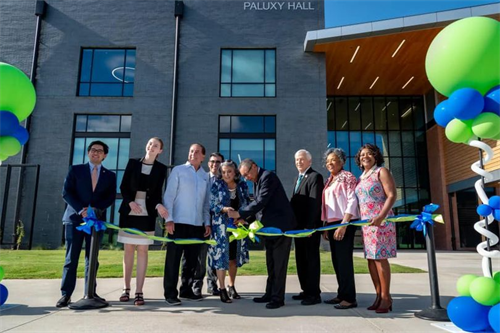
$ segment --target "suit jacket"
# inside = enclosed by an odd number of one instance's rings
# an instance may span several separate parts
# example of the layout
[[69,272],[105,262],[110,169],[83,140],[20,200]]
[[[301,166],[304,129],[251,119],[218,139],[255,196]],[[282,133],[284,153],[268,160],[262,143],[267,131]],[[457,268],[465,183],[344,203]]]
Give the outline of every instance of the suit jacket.
[[239,209],[239,213],[242,218],[249,221],[256,219],[260,220],[265,227],[275,227],[285,231],[293,230],[296,225],[294,214],[281,182],[276,174],[267,170],[260,168],[257,182],[255,183],[254,200],[248,205]]
[[[130,159],[127,165],[120,188],[123,200],[119,210],[120,214],[125,216],[129,214],[131,210],[129,203],[135,200],[136,194],[140,187],[142,167],[142,159]],[[155,220],[157,215],[156,208],[157,205],[162,203],[163,186],[165,181],[167,170],[167,166],[157,161],[155,161],[151,170],[145,192],[146,192],[146,205],[148,216]]]
[[324,185],[323,176],[311,168],[309,168],[306,172],[298,188],[297,192],[295,192],[295,186],[299,177],[295,178],[291,202],[292,208],[295,214],[299,229],[314,229],[322,226],[321,215],[322,193]]
[[68,205],[63,216],[63,222],[68,223],[80,223],[83,221],[81,216],[77,214],[84,208],[90,206],[94,208],[98,219],[104,219],[106,209],[112,205],[116,196],[116,174],[101,165],[98,182],[94,191],[92,191],[92,183],[89,163],[82,164],[71,166],[64,183],[62,195],[64,200]]

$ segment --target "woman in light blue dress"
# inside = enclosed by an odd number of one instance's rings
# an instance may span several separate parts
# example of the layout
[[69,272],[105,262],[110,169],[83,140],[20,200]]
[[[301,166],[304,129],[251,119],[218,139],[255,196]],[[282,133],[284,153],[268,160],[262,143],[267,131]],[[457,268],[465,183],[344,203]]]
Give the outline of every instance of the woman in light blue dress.
[[[221,164],[220,169],[220,178],[215,181],[211,189],[211,212],[213,217],[212,224],[212,237],[218,244],[209,247],[208,256],[208,262],[210,267],[216,270],[219,283],[221,301],[225,303],[232,303],[231,298],[236,299],[241,298],[234,286],[237,272],[237,268],[249,262],[249,256],[247,244],[247,239],[239,240],[235,240],[229,243],[229,235],[225,229],[229,226],[234,226],[234,221],[228,217],[227,212],[231,210],[237,210],[241,207],[249,204],[249,196],[248,187],[245,181],[241,178],[235,162],[228,160]],[[225,287],[225,281],[226,271],[229,271],[229,280],[228,291]]]

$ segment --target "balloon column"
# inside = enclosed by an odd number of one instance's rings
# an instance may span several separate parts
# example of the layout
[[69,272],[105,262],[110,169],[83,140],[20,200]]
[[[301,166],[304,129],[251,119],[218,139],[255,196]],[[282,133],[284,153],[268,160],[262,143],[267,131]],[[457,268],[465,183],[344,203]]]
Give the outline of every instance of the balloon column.
[[[6,301],[8,297],[8,289],[2,284],[0,284],[0,306],[4,304]],[[4,271],[3,267],[0,266],[0,280],[1,282],[4,276]]]
[[22,146],[28,141],[29,135],[26,129],[18,123],[27,118],[33,111],[36,101],[36,95],[34,87],[26,75],[19,69],[11,65],[0,62],[0,164],[9,157],[18,154]]
[[[485,165],[494,156],[491,147],[477,138],[500,140],[500,42],[500,22],[487,17],[471,17],[454,22],[441,31],[432,42],[427,53],[425,66],[428,79],[437,91],[448,98],[439,104],[434,110],[434,119],[439,126],[444,127],[446,138],[455,143],[463,143],[485,150],[486,156],[482,158]],[[483,277],[468,275],[462,276],[457,283],[457,289],[460,296],[452,300],[447,307],[448,315],[454,324],[463,330],[474,332],[486,330],[500,332],[500,271],[494,274],[490,271],[489,258],[500,257],[500,250],[487,251],[487,241],[477,245],[477,252],[483,256],[482,263]],[[488,238],[491,247],[498,242],[498,237],[484,228],[488,224],[500,219],[500,197],[496,196],[488,198],[484,191],[482,181],[478,180],[474,186],[483,204],[478,207],[478,214],[486,217],[474,225],[475,230]],[[479,160],[472,165],[472,170],[485,178],[486,182],[493,176],[481,168]]]

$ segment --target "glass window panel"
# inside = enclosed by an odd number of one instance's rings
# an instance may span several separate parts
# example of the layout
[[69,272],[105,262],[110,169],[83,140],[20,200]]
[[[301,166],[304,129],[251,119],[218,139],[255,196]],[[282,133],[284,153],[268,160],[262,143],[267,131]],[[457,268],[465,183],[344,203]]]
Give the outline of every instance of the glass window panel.
[[129,159],[130,142],[130,138],[121,138],[119,144],[118,168],[119,169],[125,169]]
[[124,62],[125,50],[98,49],[94,49],[94,57],[92,73],[92,82],[114,82],[118,83],[123,81],[124,75]]
[[384,97],[374,97],[374,109],[375,125],[375,129],[378,130],[386,130],[387,128],[386,118],[387,114],[387,105],[392,102],[389,102],[391,101],[386,102]]
[[353,156],[351,159],[350,157],[350,170],[356,178],[359,178],[362,172],[360,168],[357,165]]
[[221,84],[221,97],[230,97],[231,95],[231,85],[229,84]]
[[389,169],[393,176],[396,184],[396,186],[402,187],[404,184],[403,173],[402,158],[391,157],[387,159],[385,159],[386,161],[385,166]]
[[347,99],[345,98],[336,98],[335,101],[335,110],[334,108],[335,116],[336,130],[344,131],[349,129],[348,125],[347,110],[348,110]]
[[266,50],[265,53],[266,58],[265,61],[265,82],[272,83],[274,83],[276,79],[275,76],[275,58],[276,60],[275,53],[276,55],[275,50]]
[[[105,143],[109,146],[109,150],[108,154],[106,158],[102,163],[102,165],[108,169],[115,170],[117,169],[118,151],[118,143],[119,139],[117,138],[98,138]],[[90,142],[88,138],[86,142]]]
[[417,181],[417,176],[418,176],[416,163],[416,159],[414,158],[404,158],[403,162],[404,168],[404,178],[405,182],[404,186],[409,187],[416,187],[418,186]]
[[401,125],[403,130],[412,130],[413,128],[413,109],[412,105],[411,98],[407,97],[401,97],[400,101]]
[[220,116],[219,119],[219,132],[222,133],[230,133],[231,131],[231,117],[229,116]]
[[266,139],[265,142],[265,153],[264,151],[265,159],[264,168],[271,171],[275,171],[276,169],[276,160],[275,143],[275,139]]
[[329,131],[333,131],[336,129],[335,126],[334,108],[333,103],[335,102],[334,99],[330,99],[327,99],[326,107],[327,113],[327,130]]
[[375,136],[375,140],[376,144],[379,148],[380,149],[382,154],[384,157],[389,156],[388,145],[388,140],[386,132],[376,132]]
[[86,130],[86,128],[87,116],[83,115],[78,115],[76,118],[76,126],[75,131],[78,132],[85,132]]
[[121,184],[123,179],[124,171],[116,171],[117,181],[116,193],[121,193],[120,188]]
[[233,84],[232,87],[232,96],[235,97],[260,97],[264,96],[264,85],[262,84]]
[[121,127],[120,131],[123,132],[130,132],[131,130],[131,120],[132,116],[121,116]]
[[426,156],[427,154],[426,145],[426,141],[425,132],[421,131],[416,131],[415,133],[415,137],[417,149],[417,152],[418,156]]
[[361,124],[362,130],[367,131],[367,130],[372,131],[374,130],[374,126],[373,121],[374,123],[373,114],[373,109],[372,98],[370,97],[364,97],[362,98],[361,99]]
[[335,132],[336,131],[328,131],[327,134],[327,146],[328,148],[332,148],[336,147]]
[[231,57],[232,51],[230,50],[222,50],[221,59],[222,57],[221,64],[221,83],[231,83]]
[[275,133],[276,131],[276,117],[274,116],[265,116],[265,133]]
[[410,204],[418,202],[418,193],[417,189],[407,188],[405,190],[405,196],[406,204]]
[[389,132],[389,146],[390,156],[401,156],[401,143],[400,132]]
[[73,154],[72,165],[81,164],[84,162],[85,157],[86,153],[85,138],[75,138],[73,149]]
[[122,89],[123,85],[121,84],[99,83],[93,83],[92,82],[91,87],[90,95],[93,96],[99,97],[100,96],[122,96]]
[[264,132],[264,117],[258,116],[231,116],[231,133],[260,133]]
[[427,188],[429,185],[429,172],[428,174],[429,167],[428,160],[423,158],[419,158],[418,161],[418,167],[417,165],[418,171],[418,178],[419,186],[423,188]]
[[119,209],[121,204],[123,200],[121,199],[117,199],[115,200],[114,209],[114,216],[112,224],[119,225]]
[[233,50],[233,66],[232,68],[233,78],[232,82],[237,83],[257,83],[264,82],[264,50]]
[[374,132],[363,132],[362,135],[362,145],[369,143],[372,144],[376,144],[375,141],[374,136]]
[[[427,189],[424,189],[420,188],[419,191],[419,197],[422,202],[425,203],[424,205],[428,203],[430,196],[429,198],[429,193]],[[421,206],[420,208],[422,208]]]
[[250,158],[255,161],[259,165],[263,165],[264,161],[264,153],[263,155],[264,147],[264,139],[231,139],[231,151],[230,155],[233,160],[239,161],[239,156],[243,161],[243,159]]
[[[219,152],[227,159],[232,159],[232,157],[230,155],[230,139],[220,139],[219,142]],[[239,163],[239,160],[237,159],[234,160],[238,163]]]
[[92,63],[92,56],[93,50],[89,49],[85,49],[82,53],[81,73],[80,74],[80,82],[90,82],[91,78],[90,78]]
[[126,82],[133,83],[135,80],[136,54],[136,50],[127,50],[126,55],[126,63],[124,81]]
[[[349,132],[345,131],[337,131],[336,134],[336,141],[337,146],[335,147],[343,149],[347,156],[352,156],[352,155],[356,154],[354,153],[351,155],[349,149]],[[336,148],[334,147],[333,147],[331,148]]]
[[88,123],[87,132],[119,132],[120,127],[120,116],[110,116],[92,115],[88,115]]
[[132,83],[128,84],[124,84],[123,89],[123,96],[126,97],[131,97],[133,96],[134,84]]
[[[106,211],[106,221],[111,221],[111,208],[112,210],[114,206],[109,207]],[[103,237],[106,239],[107,239],[107,237]]]
[[348,118],[349,120],[349,129],[357,131],[361,130],[361,121],[360,123],[361,117],[361,103],[359,99],[360,98],[355,97],[353,98],[349,98]]
[[413,111],[414,128],[417,130],[425,130],[425,118],[424,114],[425,112],[423,103],[423,99],[419,97],[414,97],[413,102],[413,107],[414,113]]
[[[393,207],[396,208],[404,206],[404,193],[402,188],[396,188],[397,197],[396,200],[395,205],[394,203]],[[403,211],[396,213],[398,214],[402,212]]]
[[354,156],[362,145],[361,142],[361,132],[350,132],[349,134],[350,152],[348,156]]
[[265,96],[268,97],[275,97],[276,95],[276,85],[274,84],[266,84],[265,87]]
[[411,157],[415,156],[415,148],[413,132],[409,131],[403,131],[401,132],[402,138],[402,146],[403,156],[411,156]]
[[387,105],[388,105],[386,109],[387,113],[388,129],[391,130],[399,130],[400,126],[399,125],[400,116],[399,118],[399,104],[397,98],[388,98],[387,101]]
[[88,83],[81,83],[79,86],[79,90],[78,95],[81,96],[89,96],[90,90],[90,84]]

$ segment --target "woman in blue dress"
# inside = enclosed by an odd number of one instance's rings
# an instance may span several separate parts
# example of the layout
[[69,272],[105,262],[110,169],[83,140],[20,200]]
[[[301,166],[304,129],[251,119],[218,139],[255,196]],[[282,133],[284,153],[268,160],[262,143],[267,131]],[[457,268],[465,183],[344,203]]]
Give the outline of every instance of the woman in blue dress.
[[[231,210],[237,210],[242,206],[246,206],[249,202],[249,196],[248,187],[246,183],[241,177],[235,162],[228,160],[222,163],[220,167],[219,177],[212,186],[211,191],[212,234],[212,238],[216,240],[217,244],[209,247],[208,258],[209,266],[216,271],[220,289],[220,298],[223,303],[232,303],[231,298],[240,300],[241,296],[237,293],[234,285],[238,268],[244,264],[249,262],[249,255],[246,239],[229,242],[229,235],[225,229],[229,226],[234,226],[234,221],[228,217],[227,212]],[[228,291],[225,287],[225,279],[227,270],[229,273],[229,280]]]

